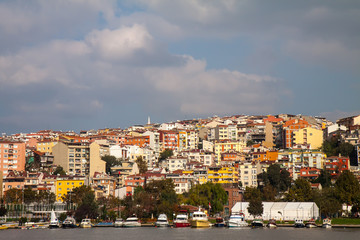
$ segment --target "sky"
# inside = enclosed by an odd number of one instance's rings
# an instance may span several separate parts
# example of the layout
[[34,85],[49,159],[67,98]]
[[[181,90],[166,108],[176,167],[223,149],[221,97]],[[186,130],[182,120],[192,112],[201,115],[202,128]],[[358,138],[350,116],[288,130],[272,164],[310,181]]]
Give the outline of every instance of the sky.
[[148,116],[157,123],[187,119],[243,114],[254,115],[278,114],[283,113],[322,116],[334,121],[339,118],[360,114],[360,0],[301,1],[275,0],[271,1],[249,0],[28,0],[1,0],[0,5],[0,133],[33,132],[44,129],[73,131],[104,128],[125,128],[135,124],[146,124]]

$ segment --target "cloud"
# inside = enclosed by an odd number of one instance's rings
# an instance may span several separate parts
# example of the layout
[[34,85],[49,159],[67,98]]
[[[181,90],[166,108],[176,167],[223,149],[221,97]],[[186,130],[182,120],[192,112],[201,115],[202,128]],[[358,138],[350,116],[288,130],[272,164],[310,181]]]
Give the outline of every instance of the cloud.
[[[116,119],[128,105],[135,105],[134,113],[142,108],[148,112],[166,118],[188,115],[196,116],[238,112],[251,112],[274,111],[274,106],[283,94],[280,80],[272,77],[253,74],[247,74],[227,69],[207,69],[205,60],[199,60],[187,55],[173,55],[151,35],[145,26],[136,24],[115,29],[93,30],[86,35],[83,40],[55,40],[39,46],[29,47],[11,55],[0,56],[0,83],[7,88],[0,89],[0,102],[5,102],[0,122],[4,126],[9,126],[12,118],[28,119],[32,121],[24,121],[22,127],[40,126],[50,121],[54,125],[62,126],[69,123],[70,119],[83,119],[82,124],[90,124],[97,119],[99,114],[112,114]],[[131,116],[132,112],[126,112]]]

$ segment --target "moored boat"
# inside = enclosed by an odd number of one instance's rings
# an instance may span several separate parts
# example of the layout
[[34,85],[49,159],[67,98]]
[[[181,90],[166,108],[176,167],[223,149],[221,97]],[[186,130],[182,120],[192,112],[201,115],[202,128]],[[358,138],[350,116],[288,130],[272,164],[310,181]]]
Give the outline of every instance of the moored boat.
[[264,227],[264,224],[262,219],[260,218],[256,218],[252,221],[251,226],[254,228],[259,228]]
[[166,215],[167,214],[160,214],[156,222],[155,221],[155,226],[158,227],[169,227],[169,224],[168,219]]
[[123,219],[119,218],[117,218],[114,223],[114,227],[123,227]]
[[82,219],[81,224],[80,222],[80,227],[83,228],[91,228],[93,226],[90,219]]
[[60,222],[56,216],[55,212],[54,211],[53,209],[51,212],[51,215],[49,227],[51,229],[58,228],[62,227],[61,226]]
[[180,211],[180,213],[178,214],[173,222],[173,226],[177,228],[188,227],[190,227],[191,226],[186,211]]
[[210,223],[206,214],[199,209],[199,211],[194,212],[190,221],[191,225],[191,227],[196,228],[208,228],[210,227]]
[[269,228],[276,228],[277,226],[276,220],[274,219],[270,219],[266,226]]
[[214,226],[217,227],[225,227],[226,224],[223,218],[222,217],[218,217],[215,219],[215,223]]
[[78,227],[76,223],[76,220],[72,217],[68,216],[63,222],[62,224],[62,228],[76,228]]
[[126,219],[127,220],[123,223],[123,227],[141,227],[141,224],[138,218],[134,215],[130,217]]
[[295,219],[294,227],[297,228],[304,228],[305,226],[305,225],[302,219]]
[[236,228],[247,227],[249,226],[247,222],[245,220],[245,215],[242,213],[233,212],[230,216],[228,222],[227,221],[227,226],[230,228]]
[[305,227],[308,228],[316,228],[317,226],[316,222],[312,219],[311,220],[305,223]]
[[331,228],[332,227],[331,223],[331,219],[330,218],[327,218],[323,219],[323,222],[322,227],[325,228]]

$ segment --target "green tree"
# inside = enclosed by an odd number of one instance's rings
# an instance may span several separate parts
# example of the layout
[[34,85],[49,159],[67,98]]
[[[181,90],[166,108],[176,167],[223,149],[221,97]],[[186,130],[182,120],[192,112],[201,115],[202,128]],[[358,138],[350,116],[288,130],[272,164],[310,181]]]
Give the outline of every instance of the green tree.
[[142,156],[138,156],[140,157],[137,157],[136,162],[138,166],[139,170],[139,173],[142,174],[147,172],[147,170],[148,170],[146,161],[143,160]]
[[246,201],[249,201],[248,212],[255,217],[257,216],[261,216],[263,212],[263,208],[262,197],[261,191],[257,188],[250,187],[246,187],[244,194],[244,197]]
[[36,197],[37,193],[30,188],[25,188],[27,189],[23,190],[24,199],[24,203],[28,204],[31,203],[35,202],[37,199]]
[[88,186],[82,185],[82,186],[74,188],[69,192],[63,196],[62,197],[63,202],[74,203],[78,204],[79,206],[82,202],[86,194],[90,192],[93,192],[90,186]]
[[337,196],[336,189],[332,187],[328,187],[323,189],[320,196],[316,202],[320,209],[320,212],[323,216],[330,217],[336,216],[341,210],[342,206]]
[[75,213],[75,218],[77,221],[81,221],[82,219],[87,218],[96,219],[98,216],[98,206],[95,200],[95,195],[93,191],[89,191],[85,192],[80,204],[76,210]]
[[360,186],[358,181],[354,175],[350,171],[346,170],[347,171],[343,171],[337,180],[335,184],[335,187],[338,198],[339,199],[341,203],[345,203],[349,205],[351,205],[358,202],[360,191]]
[[349,157],[352,152],[353,152],[355,148],[352,144],[343,142],[342,144],[341,142],[338,148],[338,151],[342,156]]
[[263,200],[266,201],[275,201],[276,193],[276,189],[274,188],[270,185],[266,185],[263,189]]
[[106,162],[106,173],[111,174],[111,167],[113,167],[121,164],[121,161],[116,158],[115,156],[110,155],[106,155],[101,158],[101,159]]
[[6,203],[13,203],[17,204],[22,203],[23,200],[22,195],[22,189],[13,188],[8,190],[7,190],[5,195],[5,199]]
[[286,197],[287,201],[306,202],[312,201],[313,200],[311,187],[310,183],[306,180],[302,178],[297,178],[299,179],[296,179],[294,186],[291,187]]
[[324,168],[325,169],[322,169],[318,178],[313,181],[315,183],[320,183],[323,188],[326,188],[331,186],[331,175],[329,171]]
[[259,174],[259,179],[262,180],[264,186],[271,185],[276,191],[276,193],[287,191],[291,184],[291,182],[290,173],[285,169],[281,169],[280,165],[276,164],[273,164],[268,167],[267,172],[262,172],[264,173]]
[[173,150],[169,149],[165,149],[164,151],[160,153],[159,160],[164,160],[172,156],[173,156]]
[[226,192],[223,187],[219,184],[215,184],[210,182],[205,183],[207,184],[198,184],[192,187],[187,195],[188,197],[186,201],[187,204],[209,208],[209,202],[211,206],[211,212],[216,213],[221,212],[223,209],[224,204],[228,202],[228,196]]
[[53,173],[53,175],[66,175],[66,173],[63,169],[63,167],[59,166],[57,166]]
[[6,215],[7,213],[7,209],[2,205],[0,208],[0,215],[1,217]]
[[65,213],[61,213],[58,219],[60,219],[58,220],[62,222],[67,218],[67,214]]

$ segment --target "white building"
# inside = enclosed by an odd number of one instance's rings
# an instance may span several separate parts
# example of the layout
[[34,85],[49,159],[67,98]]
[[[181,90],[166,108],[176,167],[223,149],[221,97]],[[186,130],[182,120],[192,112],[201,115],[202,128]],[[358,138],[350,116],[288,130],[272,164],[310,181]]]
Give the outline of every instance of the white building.
[[[319,209],[315,202],[263,202],[263,209],[262,219],[265,220],[273,219],[281,221],[293,221],[296,219],[301,219],[306,221],[319,218]],[[237,202],[231,210],[233,212],[241,212],[245,214],[245,219],[250,220],[254,219],[254,216],[250,215],[248,211],[249,202]]]

